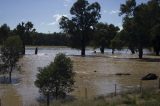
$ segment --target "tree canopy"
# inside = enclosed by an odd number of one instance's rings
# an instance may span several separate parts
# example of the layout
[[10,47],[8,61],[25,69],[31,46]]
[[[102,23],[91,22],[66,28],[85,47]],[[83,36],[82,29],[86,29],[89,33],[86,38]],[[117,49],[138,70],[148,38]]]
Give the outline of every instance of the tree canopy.
[[73,90],[74,78],[73,67],[71,59],[67,57],[63,54],[57,54],[54,60],[54,62],[52,62],[47,66],[43,68],[40,69],[38,74],[37,75],[37,80],[36,78],[35,84],[40,90],[40,92],[47,96],[47,103],[49,106],[49,99],[52,94],[56,99],[59,97],[64,97],[65,95]]
[[77,0],[73,5],[71,8],[70,13],[72,16],[72,18],[71,19],[67,19],[69,18],[63,16],[59,24],[60,24],[60,28],[64,30],[64,32],[68,33],[68,34],[70,41],[70,46],[74,48],[81,49],[81,55],[84,56],[85,56],[85,49],[86,47],[89,43],[89,35],[90,35],[101,16],[100,13],[100,6],[98,2],[97,2],[90,4],[89,3],[87,0]]
[[1,48],[1,58],[2,64],[6,67],[6,71],[8,68],[9,72],[7,73],[9,73],[10,83],[11,81],[11,75],[13,70],[16,66],[21,54],[22,54],[21,49],[22,51],[22,42],[20,38],[18,37],[20,36],[10,36],[12,37],[8,37],[6,41],[5,40]]

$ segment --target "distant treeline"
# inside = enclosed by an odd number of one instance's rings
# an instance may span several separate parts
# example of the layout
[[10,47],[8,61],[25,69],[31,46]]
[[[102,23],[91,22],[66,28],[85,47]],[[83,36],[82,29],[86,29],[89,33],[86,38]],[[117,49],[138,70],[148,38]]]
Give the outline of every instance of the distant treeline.
[[31,41],[29,45],[41,45],[56,46],[67,46],[68,38],[67,39],[66,34],[62,33],[56,33],[48,34],[40,33],[36,33],[34,34],[32,39],[33,39],[32,43]]
[[[24,23],[17,25],[17,26],[14,30],[10,30],[10,27],[6,24],[1,25],[0,28],[0,44],[2,45],[5,40],[10,36],[19,35],[23,41],[24,41],[25,45],[40,45],[57,46],[66,46],[68,41],[68,37],[67,39],[66,34],[60,32],[58,33],[54,32],[54,33],[47,34],[43,33],[39,33],[34,30],[36,29],[33,29],[32,25],[34,25],[30,22],[28,22],[27,24],[26,22],[26,26],[25,24],[23,28],[23,25]],[[29,28],[26,27],[29,26],[29,23],[31,27]],[[28,32],[27,30],[28,28]]]

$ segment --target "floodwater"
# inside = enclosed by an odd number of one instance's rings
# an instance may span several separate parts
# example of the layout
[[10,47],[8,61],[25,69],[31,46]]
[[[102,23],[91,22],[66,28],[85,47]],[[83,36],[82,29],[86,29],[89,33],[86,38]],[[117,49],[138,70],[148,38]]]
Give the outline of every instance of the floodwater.
[[[78,50],[62,47],[39,47],[38,55],[34,55],[34,47],[27,47],[26,50],[26,55],[20,60],[19,64],[21,67],[21,72],[13,72],[13,79],[18,80],[16,83],[10,84],[0,84],[0,97],[2,106],[28,106],[34,104],[39,104],[38,100],[39,100],[41,96],[38,91],[38,87],[35,87],[34,82],[36,78],[36,74],[38,73],[38,67],[43,67],[49,64],[54,58],[57,53],[64,53],[72,59],[74,63],[74,67],[73,68],[75,73],[75,87],[74,85],[75,90],[70,94],[76,98],[91,98],[100,95],[105,95],[114,92],[115,85],[116,83],[118,92],[134,88],[138,88],[140,83],[140,79],[144,76],[149,73],[154,73],[160,76],[160,67],[159,69],[160,61],[160,57],[148,55],[144,55],[145,59],[141,60],[137,59],[138,55],[137,54],[133,55],[130,54],[129,51],[125,50],[117,52],[113,55],[111,54],[111,50],[106,50],[107,54],[106,52],[103,56],[99,53],[94,54],[92,49],[87,49],[86,51],[87,57],[82,57],[78,56],[81,52]],[[158,87],[158,81],[146,81],[142,84],[144,88],[150,87],[154,87],[154,88]],[[119,76],[115,75],[117,73],[130,73],[131,75],[122,76],[124,75]],[[148,50],[144,53],[148,54]]]

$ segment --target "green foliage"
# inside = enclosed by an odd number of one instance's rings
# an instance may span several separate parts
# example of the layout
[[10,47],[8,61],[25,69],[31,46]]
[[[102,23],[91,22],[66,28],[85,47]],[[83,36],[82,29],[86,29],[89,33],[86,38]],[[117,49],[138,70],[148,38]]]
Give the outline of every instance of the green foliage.
[[64,30],[64,32],[68,33],[70,40],[70,46],[74,48],[81,49],[81,55],[84,56],[85,54],[85,48],[89,43],[90,38],[89,36],[93,30],[95,25],[97,24],[99,19],[100,19],[101,15],[100,14],[100,6],[97,2],[90,4],[89,4],[87,0],[77,0],[73,5],[71,8],[70,12],[73,16],[71,20],[66,17],[63,16],[59,24],[60,24],[60,28]]
[[125,36],[123,35],[125,35],[123,31],[120,32],[115,36],[113,40],[111,40],[111,47],[113,50],[117,49],[118,50],[122,50],[123,46],[124,48],[125,41],[124,43],[125,39],[124,41]]
[[0,44],[1,44],[6,40],[9,35],[10,31],[10,27],[8,26],[6,25],[8,24],[3,24],[0,28]]
[[35,33],[32,37],[32,41],[34,42],[30,42],[30,45],[42,45],[57,46],[67,46],[69,41],[68,42],[68,38],[66,34],[62,33],[53,33],[49,34],[39,33]]
[[35,82],[35,84],[40,90],[40,92],[47,96],[48,95],[52,95],[56,97],[62,97],[66,95],[66,93],[67,93],[71,92],[73,87],[72,87],[74,83],[74,78],[73,80],[74,75],[73,71],[73,67],[71,59],[67,57],[63,54],[57,54],[54,60],[54,62],[52,62],[46,67],[40,69],[38,75],[37,73],[37,78]]
[[155,51],[157,55],[159,55],[160,49],[160,24],[158,25],[156,25],[156,26],[152,28],[151,32],[152,38],[152,44]]
[[95,30],[96,29],[93,37],[92,44],[95,48],[98,47],[100,47],[101,53],[104,53],[104,48],[108,47],[109,48],[110,48],[111,42],[111,40],[115,37],[119,30],[120,29],[112,24],[108,25],[109,24],[99,23],[95,26]]
[[[134,53],[135,50],[138,50],[139,52],[139,58],[142,58],[143,54],[143,50],[144,48],[148,48],[152,46],[152,47],[156,48],[158,48],[154,46],[157,45],[158,47],[158,43],[152,43],[152,40],[150,39],[154,39],[152,34],[153,34],[151,29],[153,29],[158,23],[159,25],[160,8],[160,4],[159,0],[150,0],[146,3],[142,3],[138,5],[136,5],[136,1],[134,0],[127,0],[126,3],[121,5],[120,10],[121,11],[120,15],[124,15],[123,22],[123,29],[126,33],[124,34],[126,35],[125,40],[125,45]],[[159,52],[158,50],[158,52],[157,55]]]
[[10,69],[9,71],[10,81],[11,83],[11,74],[13,70],[14,67],[15,69],[16,64],[20,57],[22,48],[22,42],[20,38],[18,37],[20,36],[10,36],[12,37],[8,37],[7,39],[3,44],[1,48],[1,59],[2,63],[5,67]]
[[32,22],[26,22],[28,23],[21,22],[23,23],[18,24],[16,28],[15,28],[13,32],[18,35],[19,35],[21,39],[23,44],[23,48],[22,53],[25,54],[25,45],[31,44],[29,43],[32,42],[32,37],[35,32],[35,28],[34,30]]

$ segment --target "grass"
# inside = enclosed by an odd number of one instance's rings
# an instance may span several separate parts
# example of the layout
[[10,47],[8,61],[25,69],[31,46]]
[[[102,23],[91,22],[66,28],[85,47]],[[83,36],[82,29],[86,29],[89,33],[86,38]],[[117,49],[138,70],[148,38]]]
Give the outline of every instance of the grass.
[[64,100],[62,101],[57,101],[53,102],[50,106],[160,106],[160,91],[143,91],[143,93],[138,93],[136,92],[127,94],[129,93],[127,93],[122,95],[112,96],[113,97],[109,96],[105,97],[106,96],[102,97],[102,96],[97,98],[85,100],[82,99],[82,100],[65,101]]

